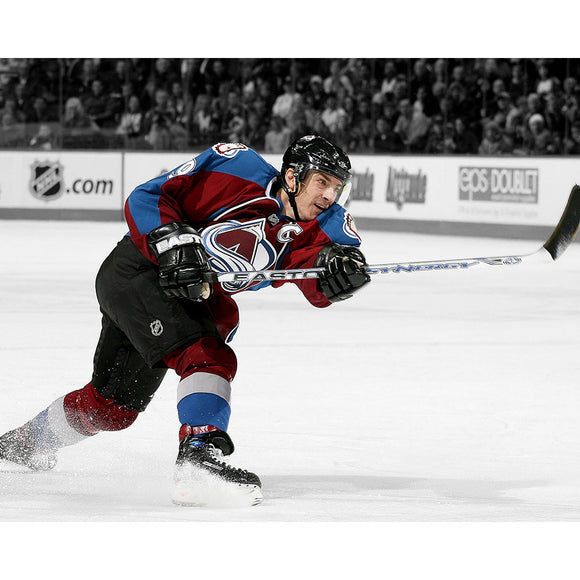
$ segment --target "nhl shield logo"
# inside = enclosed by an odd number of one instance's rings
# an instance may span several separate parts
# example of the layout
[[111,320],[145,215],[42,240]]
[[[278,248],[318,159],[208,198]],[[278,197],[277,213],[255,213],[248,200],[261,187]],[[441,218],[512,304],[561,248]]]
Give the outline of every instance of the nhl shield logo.
[[160,336],[163,332],[164,329],[162,324],[160,320],[157,319],[150,323],[150,329],[153,336]]
[[31,167],[31,178],[29,184],[31,194],[36,198],[47,201],[54,200],[61,196],[64,191],[63,174],[63,167],[58,161],[54,162],[45,161],[47,162],[35,162]]
[[150,329],[153,336],[160,336],[163,332],[163,326],[160,320],[154,320],[154,321],[150,323]]

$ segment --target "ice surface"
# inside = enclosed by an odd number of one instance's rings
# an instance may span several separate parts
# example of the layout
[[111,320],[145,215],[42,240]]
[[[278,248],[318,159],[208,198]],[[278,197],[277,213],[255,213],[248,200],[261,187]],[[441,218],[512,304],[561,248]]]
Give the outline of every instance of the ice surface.
[[[105,433],[60,452],[58,466],[50,473],[32,473],[4,464],[0,465],[0,522],[575,522],[580,520],[580,390],[578,385],[580,244],[574,243],[557,263],[542,266],[480,267],[466,271],[423,272],[379,275],[356,298],[320,311],[310,306],[293,286],[240,295],[241,324],[234,343],[240,367],[233,388],[231,435],[236,445],[235,464],[258,473],[263,482],[264,502],[257,507],[233,510],[188,509],[171,504],[172,469],[177,450],[176,375],[169,373],[151,405],[132,427],[120,433]],[[126,230],[122,223],[3,221],[1,231],[0,332],[0,432],[19,426],[59,396],[88,382],[101,320],[94,294],[94,277],[101,261]],[[533,252],[542,242],[371,232],[362,232],[369,263]]]

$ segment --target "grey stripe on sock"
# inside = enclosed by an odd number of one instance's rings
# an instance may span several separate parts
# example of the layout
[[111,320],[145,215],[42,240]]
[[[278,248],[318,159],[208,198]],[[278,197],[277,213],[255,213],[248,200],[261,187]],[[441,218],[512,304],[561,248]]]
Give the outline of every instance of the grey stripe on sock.
[[180,381],[177,390],[177,403],[189,395],[195,393],[212,393],[222,398],[230,404],[231,394],[231,386],[229,382],[221,377],[212,373],[196,372]]

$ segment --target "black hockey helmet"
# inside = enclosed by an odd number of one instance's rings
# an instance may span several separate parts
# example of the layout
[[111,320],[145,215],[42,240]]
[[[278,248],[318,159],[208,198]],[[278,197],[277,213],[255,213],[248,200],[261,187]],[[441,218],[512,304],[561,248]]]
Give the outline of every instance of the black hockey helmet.
[[[309,170],[316,170],[328,174],[340,180],[342,184],[341,189],[336,198],[335,202],[345,207],[351,188],[351,166],[349,158],[342,149],[321,136],[310,135],[297,138],[287,149],[283,156],[281,176],[282,186],[292,201],[294,196],[298,191],[299,183],[305,179]],[[293,168],[297,179],[295,191],[291,190],[285,180],[285,174],[288,168]]]

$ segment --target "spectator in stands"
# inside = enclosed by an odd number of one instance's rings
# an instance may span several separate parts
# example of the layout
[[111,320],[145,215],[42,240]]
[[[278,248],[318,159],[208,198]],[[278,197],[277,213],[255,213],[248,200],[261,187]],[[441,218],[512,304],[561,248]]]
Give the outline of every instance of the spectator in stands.
[[372,76],[368,60],[360,58],[350,58],[345,68],[345,73],[348,77],[353,88],[353,91],[348,94],[349,98],[355,98],[359,95],[370,95],[376,87],[376,81]]
[[283,92],[283,84],[287,76],[293,77],[292,76],[288,59],[273,58],[275,59],[266,59],[264,68],[262,73],[264,77],[268,79],[273,95],[275,96]]
[[409,84],[404,74],[397,75],[393,96],[396,103],[400,102],[403,99],[410,99]]
[[151,119],[149,131],[145,137],[146,141],[153,150],[158,150],[165,151],[170,149],[171,143],[171,135],[166,120],[162,117],[156,116]]
[[175,109],[172,108],[169,98],[169,94],[167,90],[159,87],[154,94],[155,107],[146,112],[144,119],[144,133],[149,134],[154,123],[157,125],[156,134],[164,133],[163,128],[167,128],[175,121],[176,117]]
[[413,103],[413,108],[417,110],[421,110],[427,117],[431,117],[439,112],[438,104],[435,100],[431,92],[431,88],[420,85],[417,90],[415,100]]
[[201,66],[200,71],[202,75],[209,94],[213,97],[218,96],[220,90],[220,86],[225,85],[230,85],[233,79],[222,59],[205,59]]
[[266,153],[283,153],[290,144],[291,131],[286,125],[285,121],[281,118],[276,116],[272,116],[268,130],[265,136],[265,147],[264,149]]
[[476,97],[481,104],[482,112],[482,116],[487,116],[487,105],[492,98],[492,87],[493,83],[498,77],[496,70],[496,66],[495,59],[486,59],[484,62],[477,58],[474,66],[478,74],[477,81],[478,91]]
[[91,82],[90,92],[82,97],[82,102],[86,114],[99,128],[110,127],[114,125],[113,111],[110,105],[109,96],[104,91],[103,83],[100,79],[96,78]]
[[4,100],[4,105],[0,111],[0,115],[8,115],[12,123],[23,123],[25,120],[25,115],[23,111],[19,111],[17,105],[16,100],[11,96],[10,96]]
[[416,99],[418,89],[421,87],[428,91],[432,83],[432,77],[430,69],[427,64],[426,60],[423,58],[419,58],[414,61],[413,66],[413,71],[409,83],[409,95],[412,100]]
[[509,152],[509,142],[505,137],[503,132],[499,126],[491,120],[486,125],[484,129],[484,135],[477,152],[484,155],[502,155]]
[[345,90],[347,94],[351,95],[355,92],[350,79],[343,69],[341,61],[339,59],[335,59],[330,62],[330,67],[328,76],[323,80],[323,90],[327,95],[332,94],[337,95],[341,90]]
[[445,109],[447,119],[452,120],[458,117],[468,118],[472,113],[472,111],[467,100],[467,95],[465,87],[457,81],[453,81],[448,88],[443,103],[443,107],[441,107],[441,100],[439,106],[439,110]]
[[393,60],[387,60],[384,65],[382,77],[382,81],[380,87],[380,92],[384,97],[389,98],[393,98],[397,81],[397,71],[395,63]]
[[569,124],[573,124],[578,120],[580,120],[579,109],[578,82],[576,78],[572,77],[567,77],[563,83],[563,91],[561,109],[562,113]]
[[96,131],[100,129],[87,114],[81,100],[79,97],[69,97],[65,104],[63,124],[65,128],[72,129],[90,129]]
[[353,133],[353,143],[351,147],[351,152],[368,152],[372,150],[373,121],[371,115],[371,107],[368,99],[363,96],[356,100],[356,105],[351,124],[351,130]]
[[580,121],[578,121],[573,124],[571,128],[571,132],[569,137],[565,138],[564,143],[563,152],[567,155],[580,155]]
[[19,85],[21,85],[23,81],[23,77],[26,73],[27,68],[26,63],[26,59],[0,58],[0,94],[5,96],[9,94],[12,98],[16,98],[16,94]]
[[56,116],[50,110],[43,96],[38,96],[33,99],[30,107],[25,109],[25,118],[27,123],[49,123],[57,120]]
[[431,104],[432,116],[441,114],[443,116],[443,111],[441,105],[441,101],[445,99],[444,107],[446,110],[447,96],[447,85],[438,81],[436,81],[431,88]]
[[325,126],[327,131],[334,135],[336,131],[340,116],[346,113],[344,109],[339,105],[337,97],[333,92],[327,95],[324,108],[321,114],[321,119]]
[[409,136],[412,117],[413,115],[413,109],[409,100],[410,99],[402,99],[398,105],[399,114],[393,128],[394,133],[399,137],[400,141],[407,150]]
[[471,155],[478,153],[479,142],[475,134],[466,124],[464,118],[459,117],[454,120],[453,145],[453,153],[460,154],[467,154]]
[[283,92],[277,96],[272,107],[272,115],[279,117],[285,120],[287,119],[296,98],[297,98],[297,94],[294,89],[292,80],[290,77],[286,77],[283,86]]
[[432,69],[432,80],[430,88],[437,82],[447,85],[448,83],[448,63],[446,59],[440,58],[433,63]]
[[208,143],[213,140],[216,140],[218,127],[215,111],[212,106],[213,99],[206,93],[200,93],[197,98],[191,116],[191,127],[193,135],[192,143],[197,144]]
[[496,108],[495,113],[491,119],[494,122],[504,131],[508,130],[507,129],[507,121],[510,111],[515,107],[511,101],[511,97],[508,92],[504,92],[496,95]]
[[68,74],[68,81],[65,86],[66,90],[65,94],[69,96],[77,96],[81,97],[90,94],[93,81],[98,78],[98,65],[99,59],[89,59],[76,59],[70,66]]
[[179,123],[175,121],[170,126],[170,132],[171,140],[170,149],[176,151],[183,151],[187,150],[188,146],[188,137],[187,132],[184,126]]
[[228,108],[224,130],[224,137],[227,142],[239,142],[243,141],[243,136],[245,128],[245,120],[241,105],[237,102],[231,102]]
[[172,102],[171,103],[169,92],[164,88],[157,88],[154,95],[155,103],[155,107],[146,113],[144,119],[144,129],[147,141],[154,150],[167,150],[180,151],[187,149],[187,133],[184,126],[179,123],[177,119],[177,114]]
[[444,132],[442,120],[441,116],[436,116],[432,121],[429,127],[425,146],[423,152],[429,154],[439,154],[448,152],[452,152],[453,146],[452,138],[446,136]]
[[323,108],[326,97],[322,85],[322,77],[316,74],[311,77],[309,82],[309,86],[306,92],[305,97],[309,98],[313,108],[320,110]]
[[518,61],[511,63],[511,75],[508,82],[508,90],[511,96],[514,101],[521,97],[525,95],[526,89],[525,91],[526,84],[521,63]]
[[402,99],[399,104],[400,114],[394,127],[394,132],[398,135],[406,150],[410,152],[420,152],[424,149],[430,124],[430,119],[419,109],[414,109],[409,100],[410,99]]
[[516,126],[524,126],[528,117],[528,101],[526,96],[519,96],[514,106],[510,107],[506,115],[505,129],[507,134],[514,136],[516,131]]
[[113,126],[119,123],[123,111],[127,108],[129,99],[131,95],[136,94],[135,87],[130,73],[128,61],[125,59],[118,59],[112,68],[103,78],[103,83],[107,88],[108,104],[111,114],[110,124]]
[[269,80],[261,78],[257,79],[257,95],[254,101],[254,106],[257,101],[261,101],[264,107],[264,111],[267,112],[268,118],[271,114],[272,108],[276,97],[273,93],[272,86]]
[[538,79],[535,87],[535,91],[539,96],[543,96],[550,93],[554,90],[554,80],[550,76],[549,69],[546,63],[541,59],[538,63],[537,71],[538,73]]
[[12,112],[6,110],[0,113],[0,144],[4,147],[12,147],[17,148],[25,146],[26,142],[24,125],[22,123],[18,123]]
[[116,60],[113,68],[106,76],[103,80],[106,85],[109,89],[110,96],[122,95],[122,88],[125,83],[132,81],[128,60],[121,58]]
[[127,146],[130,148],[136,148],[143,137],[144,118],[139,99],[137,95],[132,95],[129,100],[127,109],[122,114],[120,122],[116,129],[116,133],[119,135],[124,135],[127,140]]
[[544,118],[541,114],[535,113],[528,120],[528,130],[526,141],[526,145],[528,150],[531,155],[543,155],[558,153],[558,145],[550,131],[546,128]]
[[565,118],[562,112],[562,98],[557,96],[554,93],[550,92],[544,95],[544,102],[545,104],[543,117],[547,128],[556,140],[558,135],[564,135],[565,127]]
[[345,151],[350,151],[352,142],[351,139],[351,134],[348,115],[343,110],[338,116],[337,122],[334,131],[329,134],[333,142]]
[[389,120],[384,117],[378,117],[375,122],[375,129],[372,141],[373,151],[376,153],[388,153],[401,152],[404,150],[404,146],[399,135],[395,131]]
[[296,135],[295,131],[302,130],[298,127],[303,125],[306,132],[301,134],[303,135],[314,132],[310,128],[316,124],[316,120],[320,115],[320,111],[313,105],[313,97],[311,93],[307,92],[297,100],[295,109],[290,116],[290,127],[292,131],[293,141],[301,135],[294,136]]
[[[367,151],[376,148],[373,139],[379,117],[385,117],[389,127],[408,125],[398,109],[405,98],[429,119],[441,114],[443,121],[444,150],[455,147],[459,132],[455,126],[452,146],[447,144],[448,122],[460,116],[478,139],[490,120],[500,127],[510,153],[523,156],[542,149],[537,142],[546,129],[551,135],[549,153],[572,151],[571,128],[578,120],[578,82],[580,67],[578,59],[321,59],[97,59],[65,59],[0,59],[0,114],[6,114],[5,125],[58,122],[69,97],[81,98],[87,113],[103,128],[102,139],[113,139],[131,95],[139,95],[142,117],[147,117],[145,133],[154,142],[172,150],[190,145],[206,146],[231,136],[257,135],[256,130],[237,121],[261,118],[263,128],[268,127],[276,97],[284,93],[282,87],[288,77],[295,80],[296,103],[287,108],[286,128],[293,134],[303,128],[331,136],[333,131],[350,132],[349,151]],[[63,126],[63,146],[81,146],[66,139],[73,129],[78,132],[95,131],[95,126],[86,122],[73,99]],[[163,144],[165,129],[159,122],[151,134],[152,115],[159,115],[157,90],[165,87],[170,102],[169,143]],[[347,117],[326,111],[326,93],[332,86],[338,112],[342,107]],[[532,137],[529,121],[533,115],[542,115],[544,127]],[[429,149],[438,150],[441,131],[436,127],[431,130]],[[426,138],[413,146],[407,141],[408,152],[422,152],[429,142]],[[37,128],[29,127],[24,147]],[[384,147],[385,137],[378,137],[376,147]],[[202,94],[206,95],[201,108],[195,105]],[[366,112],[362,118],[358,109],[365,102]],[[82,146],[94,146],[95,140],[85,140]]]
[[[519,115],[512,119],[512,121],[508,126],[506,123],[506,136],[509,136],[511,147],[510,153],[517,156],[529,155],[530,153],[527,146],[527,141],[528,129],[525,120],[525,116]],[[525,97],[519,97],[525,101],[526,101]]]
[[249,104],[255,98],[257,91],[257,76],[254,71],[254,64],[253,59],[242,59],[240,70],[239,86],[241,87],[241,93],[244,104]]
[[239,87],[231,85],[222,85],[219,98],[221,113],[220,118],[221,124],[220,129],[224,137],[231,131],[232,123],[237,125],[244,122],[242,109],[241,108],[241,96]]
[[[502,104],[505,105],[505,97],[507,93],[504,81],[500,78],[497,78],[493,81],[491,90],[485,103],[482,113],[482,117],[485,119],[493,120],[501,109]],[[504,102],[500,104],[500,99],[504,101]]]
[[348,149],[349,153],[357,153],[364,154],[373,152],[372,138],[372,134],[364,133],[357,127],[351,127],[349,131],[350,136]]
[[533,115],[537,114],[542,115],[544,111],[543,101],[537,93],[534,92],[527,95],[527,112],[525,120],[525,124],[528,125],[530,119]]
[[[250,110],[248,113],[243,135],[240,141],[248,145],[258,151],[264,151],[265,147],[265,141],[266,129],[261,116],[256,111]],[[306,132],[300,134],[303,135],[307,134]]]
[[169,108],[175,111],[175,121],[185,127],[189,115],[190,117],[188,107],[190,106],[189,101],[189,95],[185,94],[183,89],[183,85],[181,81],[175,80],[171,85],[169,95]]
[[17,118],[20,118],[22,123],[26,121],[26,116],[27,100],[25,94],[25,86],[20,81],[16,81],[13,87],[12,96],[14,100],[15,104],[15,110],[17,113]]
[[51,126],[45,123],[40,124],[37,132],[33,136],[29,142],[29,146],[34,149],[38,149],[48,151],[53,149],[55,144],[55,136]]
[[154,65],[152,69],[148,80],[152,84],[154,92],[163,89],[169,94],[175,82],[180,82],[180,75],[177,69],[176,64],[173,59],[159,58],[154,60]]

